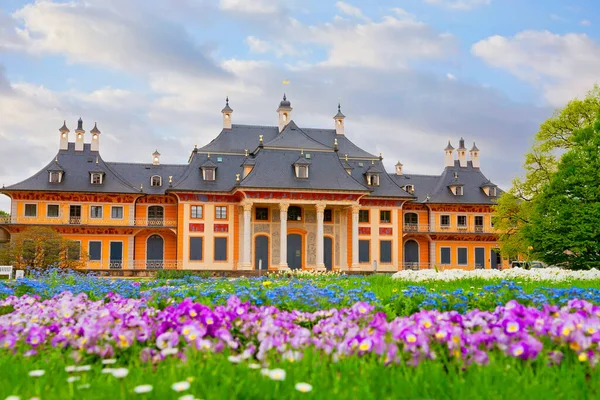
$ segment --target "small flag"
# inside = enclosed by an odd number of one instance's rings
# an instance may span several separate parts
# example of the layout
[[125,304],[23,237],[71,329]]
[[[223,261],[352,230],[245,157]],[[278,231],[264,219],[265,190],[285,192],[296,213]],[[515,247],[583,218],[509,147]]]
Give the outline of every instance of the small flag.
[[286,79],[284,79],[282,83],[285,85],[291,84],[289,83],[291,82]]

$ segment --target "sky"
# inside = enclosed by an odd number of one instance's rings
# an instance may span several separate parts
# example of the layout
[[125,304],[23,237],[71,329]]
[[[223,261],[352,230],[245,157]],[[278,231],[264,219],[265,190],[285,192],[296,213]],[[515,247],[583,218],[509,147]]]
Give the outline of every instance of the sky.
[[[31,176],[53,159],[59,149],[59,128],[65,119],[72,132],[80,116],[84,121],[84,129],[89,132],[96,121],[101,132],[100,151],[107,161],[151,162],[151,154],[158,148],[163,163],[185,163],[194,145],[205,145],[221,131],[224,100],[229,95],[233,123],[277,125],[276,109],[284,91],[294,107],[292,118],[301,127],[332,127],[339,101],[345,116],[345,135],[371,153],[382,153],[388,172],[400,160],[406,173],[439,174],[443,168],[445,147],[449,138],[456,147],[462,136],[469,147],[476,141],[484,174],[506,189],[514,177],[521,175],[523,159],[541,123],[572,98],[584,96],[600,78],[600,3],[596,0],[346,0],[132,0],[40,1],[0,0],[0,185],[10,185]],[[0,209],[9,210],[9,198],[0,195]]]

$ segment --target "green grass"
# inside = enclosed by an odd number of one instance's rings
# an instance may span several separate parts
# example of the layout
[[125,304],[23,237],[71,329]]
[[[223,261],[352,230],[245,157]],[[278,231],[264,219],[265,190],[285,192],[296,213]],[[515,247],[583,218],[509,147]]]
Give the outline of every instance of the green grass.
[[[29,359],[18,356],[0,356],[0,398],[18,394],[23,400],[36,396],[45,399],[176,399],[185,394],[193,394],[200,399],[458,399],[587,399],[600,397],[600,373],[572,360],[556,367],[547,367],[538,363],[531,364],[515,360],[492,361],[491,366],[479,367],[473,366],[463,371],[459,368],[447,370],[440,361],[427,362],[417,367],[403,366],[382,367],[380,359],[348,359],[335,363],[316,354],[307,353],[303,360],[292,363],[271,364],[271,368],[283,368],[287,373],[286,381],[278,382],[262,376],[259,370],[249,369],[246,363],[231,364],[223,354],[207,355],[192,353],[186,363],[168,360],[153,368],[133,361],[126,364],[117,363],[115,367],[127,367],[131,373],[121,381],[111,375],[99,373],[102,367],[97,361],[91,371],[68,374],[63,367],[73,364],[57,353]],[[193,378],[190,390],[178,394],[171,389],[171,384]],[[133,387],[150,383],[155,389],[146,395],[134,394]],[[308,382],[314,387],[311,393],[298,393],[294,387],[297,382]],[[38,378],[29,377],[28,372],[35,369],[45,369],[45,375]],[[67,377],[76,375],[82,378],[74,383],[67,383]],[[90,389],[77,389],[80,384],[90,384]]]

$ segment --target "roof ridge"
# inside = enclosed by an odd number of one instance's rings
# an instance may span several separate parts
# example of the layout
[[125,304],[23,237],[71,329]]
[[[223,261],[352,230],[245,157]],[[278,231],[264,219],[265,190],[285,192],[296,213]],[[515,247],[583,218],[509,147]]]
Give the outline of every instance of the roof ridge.
[[332,150],[333,152],[333,147],[328,146],[312,138],[308,135],[296,124],[294,120],[290,120],[290,121],[279,134],[268,142],[263,144],[266,147],[278,147],[271,143],[276,143],[291,134],[290,132],[293,130],[298,130],[301,134],[304,137],[308,140],[318,145],[322,148],[326,148],[328,150]]

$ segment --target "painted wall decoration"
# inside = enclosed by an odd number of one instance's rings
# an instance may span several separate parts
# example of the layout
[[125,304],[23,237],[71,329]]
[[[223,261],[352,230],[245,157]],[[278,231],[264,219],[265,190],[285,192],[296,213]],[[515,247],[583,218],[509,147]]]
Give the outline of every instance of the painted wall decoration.
[[204,232],[204,223],[190,223],[189,226],[189,232]]
[[393,233],[393,228],[389,227],[380,227],[379,230],[379,235],[392,235]]
[[138,199],[137,203],[140,204],[140,203],[147,204],[177,204],[177,200],[176,198],[171,196],[167,196],[149,195],[150,196],[145,196]]
[[454,205],[431,205],[431,210],[435,212],[458,212],[467,213],[471,212],[482,213],[489,213],[492,211],[490,205],[461,205],[458,204]]
[[227,224],[214,224],[214,232],[228,232],[228,229],[229,225]]
[[371,233],[371,228],[369,227],[359,227],[359,235],[370,235]]
[[379,207],[402,207],[402,206],[405,201],[403,200],[398,200],[376,199],[372,199],[364,198],[360,200],[360,204],[364,206]]
[[9,194],[13,200],[54,201],[82,202],[105,203],[133,203],[139,195],[103,194],[77,193],[59,193],[37,192],[14,192]]
[[183,202],[204,202],[225,203],[229,203],[238,202],[242,199],[242,195],[216,195],[212,194],[190,193],[175,193],[179,200]]
[[320,201],[355,201],[360,198],[361,194],[324,193],[314,192],[295,192],[289,191],[285,192],[279,191],[243,191],[248,199],[259,199],[266,200],[270,199],[293,200]]

